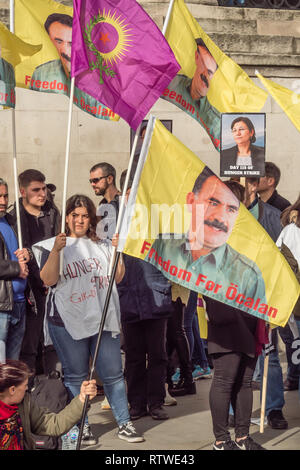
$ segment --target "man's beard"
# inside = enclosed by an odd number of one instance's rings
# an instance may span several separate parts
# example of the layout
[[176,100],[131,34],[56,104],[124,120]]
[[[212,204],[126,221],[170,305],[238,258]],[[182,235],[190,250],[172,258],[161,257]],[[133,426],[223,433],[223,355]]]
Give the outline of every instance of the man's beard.
[[6,214],[6,208],[7,210],[6,206],[4,211],[0,210],[0,218],[4,217]]

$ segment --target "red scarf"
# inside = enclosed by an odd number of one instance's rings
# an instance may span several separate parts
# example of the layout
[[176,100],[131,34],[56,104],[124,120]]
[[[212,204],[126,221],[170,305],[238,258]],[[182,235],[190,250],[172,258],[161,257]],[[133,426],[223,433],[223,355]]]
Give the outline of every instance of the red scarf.
[[10,405],[3,403],[5,402],[0,401],[0,450],[23,450],[23,429],[17,405]]

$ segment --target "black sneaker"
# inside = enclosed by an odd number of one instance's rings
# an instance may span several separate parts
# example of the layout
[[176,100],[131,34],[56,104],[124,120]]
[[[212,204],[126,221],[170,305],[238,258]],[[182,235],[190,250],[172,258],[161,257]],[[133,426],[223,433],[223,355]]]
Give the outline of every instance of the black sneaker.
[[235,444],[235,442],[230,439],[226,441],[225,441],[220,444],[217,445],[216,442],[213,444],[213,450],[240,450]]
[[84,425],[82,437],[82,441],[81,441],[83,445],[93,445],[97,444],[97,441],[91,431],[90,426],[88,423],[84,424]]
[[142,417],[147,416],[147,410],[142,410],[135,408],[131,408],[129,412],[130,413],[130,417],[132,421],[139,419]]
[[145,440],[143,436],[139,434],[138,434],[131,421],[130,421],[125,424],[119,427],[118,434],[117,434],[119,438],[126,441],[131,443],[142,442]]
[[256,442],[249,436],[248,437],[244,439],[239,441],[240,442],[235,441],[235,445],[241,450],[266,450],[266,449]]
[[169,418],[168,414],[164,411],[162,407],[159,407],[149,410],[149,413],[151,417],[155,420],[164,420],[169,419]]
[[288,423],[285,419],[283,415],[281,410],[271,410],[271,411],[267,417],[268,425],[274,429],[287,429],[288,427]]

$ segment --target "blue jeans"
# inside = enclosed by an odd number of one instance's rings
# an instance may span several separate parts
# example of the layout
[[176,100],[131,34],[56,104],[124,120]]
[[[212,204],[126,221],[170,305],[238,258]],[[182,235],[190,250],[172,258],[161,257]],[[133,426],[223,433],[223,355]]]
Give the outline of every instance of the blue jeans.
[[285,345],[288,365],[287,375],[287,379],[292,380],[290,381],[298,382],[298,381],[300,377],[300,365],[298,364],[293,364],[292,358],[293,350],[292,346],[294,339],[293,334],[288,323],[287,323],[285,327],[280,327],[279,326],[278,331]]
[[[295,356],[292,356],[292,360],[296,362],[297,362],[298,367],[300,367],[300,353],[296,352]],[[295,317],[295,320],[298,327],[299,333],[299,337],[300,339],[300,319],[299,319]],[[297,347],[297,350],[299,350],[300,344],[298,343],[300,343],[299,339],[296,342],[295,346]],[[300,375],[299,377],[299,387],[298,385],[299,398],[300,400]]]
[[[95,369],[103,385],[104,391],[118,425],[120,426],[130,421],[127,398],[123,374],[120,347],[120,335],[113,338],[111,332],[103,331],[98,355],[97,357]],[[97,339],[97,335],[79,340],[74,340],[64,327],[54,325],[48,322],[49,332],[58,356],[61,363],[64,375],[64,383],[74,397],[79,394],[82,381],[86,380],[89,375],[89,360],[94,355]]]
[[19,358],[23,338],[25,330],[26,308],[25,300],[20,302],[14,302],[13,309],[10,311],[0,311],[0,362],[5,362],[6,359],[13,359],[18,360]]
[[200,365],[203,369],[208,367],[208,363],[203,342],[200,336],[200,332],[199,328],[197,312],[197,302],[198,292],[191,291],[186,308],[184,314],[184,327],[189,344],[192,363],[196,365]]

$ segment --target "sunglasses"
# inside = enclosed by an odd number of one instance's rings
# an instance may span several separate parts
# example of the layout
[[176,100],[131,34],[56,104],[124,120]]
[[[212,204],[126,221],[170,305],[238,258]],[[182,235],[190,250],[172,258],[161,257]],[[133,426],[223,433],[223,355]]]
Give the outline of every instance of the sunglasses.
[[106,178],[110,175],[106,175],[106,176],[99,177],[97,178],[93,178],[89,179],[89,181],[92,185],[92,183],[96,184],[97,183],[104,178]]

